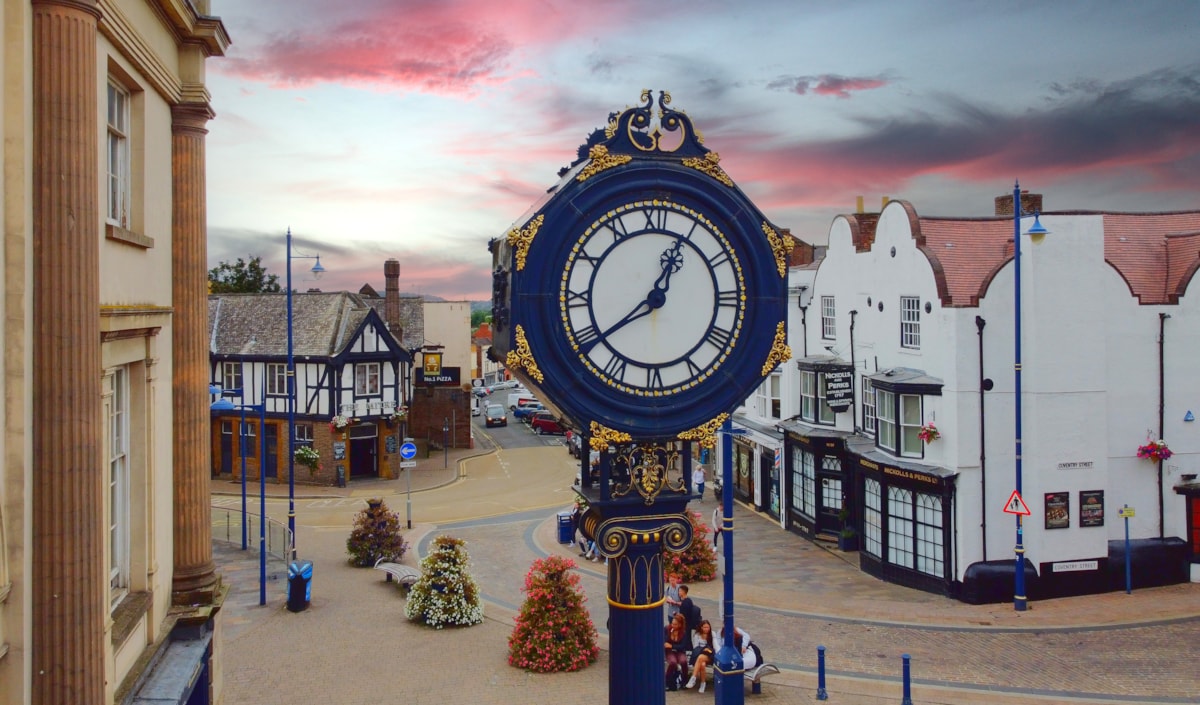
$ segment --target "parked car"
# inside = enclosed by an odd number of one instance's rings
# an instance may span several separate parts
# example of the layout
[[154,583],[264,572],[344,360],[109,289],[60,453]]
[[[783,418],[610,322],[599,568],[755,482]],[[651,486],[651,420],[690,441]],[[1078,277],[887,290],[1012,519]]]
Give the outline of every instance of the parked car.
[[490,394],[494,392],[509,389],[514,389],[520,387],[521,383],[517,380],[505,380],[492,385],[487,388]]
[[484,413],[486,427],[499,426],[507,426],[507,414],[505,409],[502,405],[496,404],[489,404]]
[[520,405],[515,409],[511,411],[514,419],[520,420],[525,423],[529,422],[531,416],[536,412],[546,410],[546,408],[541,402],[532,402]]
[[507,406],[510,411],[514,410],[519,406],[538,401],[530,391],[521,389],[508,395]]
[[553,435],[561,435],[566,433],[566,427],[549,411],[541,411],[532,415],[529,424],[533,433],[540,435],[546,434]]

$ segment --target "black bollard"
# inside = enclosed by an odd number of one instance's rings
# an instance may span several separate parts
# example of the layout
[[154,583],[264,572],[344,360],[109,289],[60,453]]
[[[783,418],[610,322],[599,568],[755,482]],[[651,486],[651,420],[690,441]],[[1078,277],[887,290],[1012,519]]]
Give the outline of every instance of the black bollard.
[[817,646],[818,654],[818,685],[816,697],[817,700],[828,700],[828,695],[826,690],[825,671],[825,646]]

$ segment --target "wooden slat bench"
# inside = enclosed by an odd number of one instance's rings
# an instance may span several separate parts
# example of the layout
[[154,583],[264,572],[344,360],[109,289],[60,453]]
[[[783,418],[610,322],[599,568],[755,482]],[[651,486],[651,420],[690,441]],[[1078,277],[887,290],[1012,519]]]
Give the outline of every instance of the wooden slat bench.
[[386,572],[386,582],[392,582],[394,577],[396,582],[405,587],[411,587],[421,576],[420,570],[407,566],[398,563],[386,561],[382,558],[374,564],[374,569]]

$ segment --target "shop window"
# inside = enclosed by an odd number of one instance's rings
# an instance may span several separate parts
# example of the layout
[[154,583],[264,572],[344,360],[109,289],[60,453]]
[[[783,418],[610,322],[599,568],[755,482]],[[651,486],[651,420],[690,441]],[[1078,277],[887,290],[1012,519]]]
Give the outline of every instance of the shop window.
[[800,449],[792,455],[792,490],[790,494],[792,509],[808,517],[814,517],[816,512],[815,504],[816,486],[815,457],[813,453]]
[[864,483],[863,532],[864,541],[863,550],[872,555],[881,558],[883,553],[882,532],[882,512],[881,485],[877,480],[866,479]]
[[888,492],[887,518],[888,562],[894,565],[909,568],[914,568],[913,553],[913,543],[914,531],[912,491],[895,487],[889,487]]
[[920,572],[940,578],[944,576],[943,515],[941,498],[933,495],[916,494],[916,569]]

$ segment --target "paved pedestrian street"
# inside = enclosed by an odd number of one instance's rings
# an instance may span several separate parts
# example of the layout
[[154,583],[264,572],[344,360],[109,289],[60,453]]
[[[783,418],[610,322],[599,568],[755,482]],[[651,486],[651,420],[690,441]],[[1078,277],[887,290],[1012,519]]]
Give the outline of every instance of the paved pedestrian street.
[[[857,570],[856,556],[806,541],[739,504],[735,512],[735,620],[784,672],[764,678],[762,695],[746,694],[746,703],[816,703],[817,646],[825,646],[829,703],[901,703],[901,654],[910,654],[913,703],[1200,703],[1200,585],[1191,584],[1033,603],[1020,614],[1009,604],[975,606],[881,582]],[[223,546],[214,551],[223,574],[235,586],[225,612],[223,674],[227,705],[285,703],[521,703],[606,702],[608,677],[604,565],[581,560],[572,546],[556,542],[556,507],[542,507],[478,518],[416,524],[406,535],[415,548],[403,561],[415,567],[432,537],[443,532],[466,540],[473,575],[485,598],[485,623],[474,627],[437,631],[407,622],[403,594],[378,571],[351,567],[344,561],[349,522],[300,527],[301,557],[314,561],[313,602],[304,613],[287,612],[282,563],[272,563],[267,607],[258,607],[258,556]],[[520,586],[533,559],[554,553],[578,560],[589,607],[602,637],[600,661],[579,673],[542,675],[524,672],[506,665],[507,639],[523,597]],[[486,482],[503,465],[500,452],[472,458],[468,477],[451,476],[438,492],[454,493],[473,481]],[[335,504],[350,512],[362,505],[362,492],[321,488],[316,495],[306,488],[298,514],[303,517],[307,502]],[[717,622],[720,580],[691,586],[705,617]],[[391,481],[370,488],[404,517],[403,482]],[[668,702],[703,702],[714,697],[712,688],[702,695],[690,690],[665,694]],[[464,492],[492,509],[498,498]],[[458,507],[455,516],[470,516],[469,507]],[[696,506],[707,516],[712,503]]]

